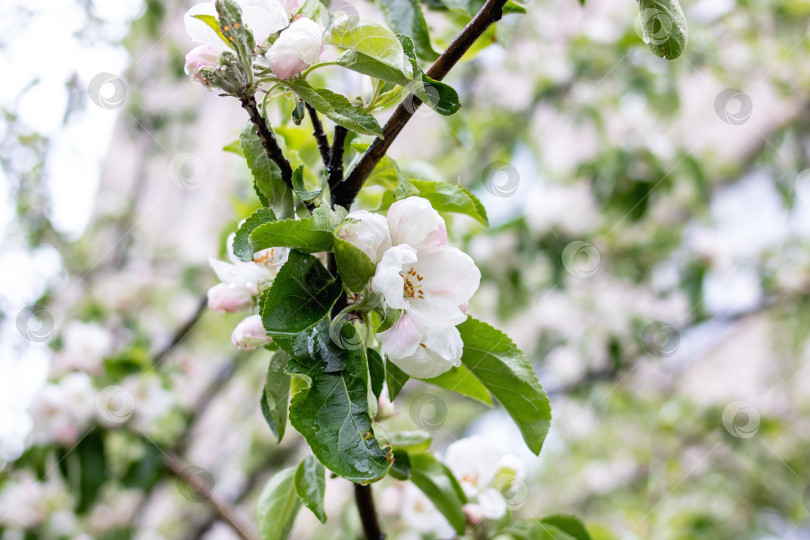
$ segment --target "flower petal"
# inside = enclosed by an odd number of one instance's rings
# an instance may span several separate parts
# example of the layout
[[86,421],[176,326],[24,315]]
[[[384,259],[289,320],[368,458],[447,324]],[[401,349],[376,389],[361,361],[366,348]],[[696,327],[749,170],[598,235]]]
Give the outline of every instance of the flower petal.
[[460,307],[469,301],[478,288],[480,283],[481,275],[472,258],[456,248],[444,246],[443,247],[429,248],[418,251],[419,260],[413,267],[424,279],[422,286],[425,296],[439,297],[453,303],[459,312],[463,313]]
[[390,307],[397,309],[404,309],[409,307],[404,296],[404,279],[401,273],[403,265],[415,263],[417,259],[417,253],[414,248],[406,245],[392,247],[384,253],[371,283],[371,289],[382,295],[386,304]]
[[240,4],[242,5],[243,13],[243,22],[253,33],[256,43],[260,45],[264,43],[271,35],[284,29],[289,25],[289,16],[285,8],[278,2],[274,0],[243,0]]
[[413,196],[393,203],[389,209],[387,215],[393,244],[407,244],[417,248],[433,246],[443,246],[447,239],[446,225],[443,219],[431,205],[427,199]]
[[196,15],[210,15],[218,18],[218,15],[213,2],[203,2],[193,5],[184,15],[184,22],[185,28],[190,38],[194,41],[203,43],[209,45],[219,53],[226,51],[228,47],[216,33],[213,29],[209,27],[206,23],[194,17]]
[[391,359],[399,359],[406,358],[414,354],[419,346],[422,335],[422,330],[414,318],[404,313],[397,323],[391,329],[378,333],[377,337],[381,344],[383,352]]

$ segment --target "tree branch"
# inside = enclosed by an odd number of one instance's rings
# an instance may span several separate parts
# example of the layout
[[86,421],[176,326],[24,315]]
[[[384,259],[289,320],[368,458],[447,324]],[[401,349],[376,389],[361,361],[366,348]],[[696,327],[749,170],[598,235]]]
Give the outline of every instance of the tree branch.
[[347,128],[336,124],[333,139],[333,144],[331,150],[330,161],[327,167],[329,174],[328,184],[331,190],[334,190],[337,185],[343,180],[343,160],[345,140],[348,133]]
[[[333,197],[334,203],[348,208],[377,164],[418,108],[422,102],[414,96],[409,96],[397,108],[383,129],[383,137],[375,139],[346,179],[336,187]],[[485,5],[458,35],[427,72],[428,76],[438,81],[442,80],[461,58],[492,24],[501,19],[506,0],[487,0]]]
[[355,484],[354,486],[356,503],[360,514],[365,534],[366,540],[384,540],[385,536],[381,531],[377,518],[372,495],[372,490],[370,485]]
[[207,295],[202,296],[195,311],[192,315],[181,327],[177,329],[169,343],[154,356],[154,366],[159,366],[166,358],[183,340],[194,328],[198,323],[207,307]]
[[220,517],[224,521],[229,524],[236,534],[243,540],[257,540],[255,536],[249,531],[250,529],[241,516],[226,503],[213,493],[209,486],[206,486],[202,478],[190,471],[188,467],[174,454],[166,454],[165,458],[165,462],[169,471],[183,481],[211,506]]
[[260,115],[254,95],[247,98],[240,98],[241,105],[248,113],[251,121],[257,129],[258,136],[269,158],[279,166],[282,178],[289,188],[294,191],[292,183],[292,169],[290,163],[284,155],[273,133],[268,127],[264,117]]
[[315,109],[309,104],[305,102],[305,107],[311,119],[313,127],[313,135],[317,142],[317,145],[319,150],[325,167],[329,168],[331,152],[328,139],[324,131],[322,123]]

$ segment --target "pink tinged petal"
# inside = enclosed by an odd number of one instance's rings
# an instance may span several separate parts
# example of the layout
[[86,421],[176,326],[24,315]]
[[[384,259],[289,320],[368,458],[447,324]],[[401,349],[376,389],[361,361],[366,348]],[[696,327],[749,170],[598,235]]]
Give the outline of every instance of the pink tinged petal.
[[383,352],[391,359],[401,359],[406,358],[414,354],[419,346],[422,335],[421,327],[417,323],[415,319],[404,313],[397,323],[390,329],[377,334],[377,339],[380,341]]
[[218,18],[218,16],[213,2],[202,2],[191,7],[184,15],[184,24],[187,32],[192,41],[200,42],[210,46],[218,52],[228,51],[228,47],[215,31],[204,22],[194,17],[196,15],[210,15]]
[[466,315],[460,307],[468,301],[479,287],[481,274],[473,261],[468,255],[453,247],[443,246],[421,250],[418,254],[420,259],[413,266],[414,271],[425,279],[420,282],[422,295],[410,303],[412,309],[424,318],[439,323],[443,320],[454,326],[466,320]]
[[[417,347],[413,348],[414,337],[412,333],[407,335],[407,339],[403,339],[403,346],[398,350],[392,350],[392,355],[388,352],[384,343],[383,350],[391,361],[407,374],[412,377],[426,379],[435,377],[449,370],[460,362],[462,344],[458,330],[454,328],[438,328],[423,327],[416,318],[405,313],[398,323],[405,319],[407,325],[411,326],[407,331],[412,332],[421,330],[421,335]],[[384,335],[389,330],[378,335]],[[408,354],[412,348],[413,352]]]
[[291,16],[298,12],[305,2],[305,0],[280,0],[279,4],[283,5],[287,12]]
[[241,350],[249,351],[254,350],[258,347],[272,342],[272,339],[266,335],[261,319],[260,315],[252,315],[240,322],[234,330],[232,334],[232,342]]
[[477,525],[481,523],[484,519],[483,512],[480,506],[481,505],[469,503],[463,506],[463,511],[467,522],[473,525]]
[[386,218],[378,214],[363,210],[359,210],[348,214],[336,233],[338,237],[352,244],[363,251],[374,263],[379,262],[385,252],[392,246]]
[[243,0],[241,3],[243,10],[243,21],[248,28],[253,32],[256,43],[260,45],[264,43],[271,35],[284,29],[289,25],[289,16],[285,8],[278,2],[274,0]]
[[248,287],[244,286],[221,283],[210,288],[207,293],[208,303],[208,307],[216,311],[232,313],[245,310],[254,306],[254,292]]
[[417,261],[417,253],[415,249],[406,245],[392,247],[386,251],[377,267],[375,275],[372,279],[371,286],[372,290],[382,295],[385,302],[389,307],[396,309],[404,309],[410,307],[404,296],[404,285],[405,281],[401,273],[404,265],[411,265]]
[[420,197],[409,197],[392,204],[387,214],[393,244],[407,244],[417,248],[446,245],[447,233],[444,220],[432,206],[428,200]]
[[204,44],[196,47],[189,52],[186,56],[184,71],[193,80],[201,84],[205,84],[199,72],[202,67],[217,67],[219,54],[214,48],[209,45]]
[[299,18],[292,22],[288,28],[281,33],[279,37],[273,44],[265,55],[269,65],[278,78],[288,79],[299,73],[307,67],[317,62],[323,49],[323,26],[307,18]]

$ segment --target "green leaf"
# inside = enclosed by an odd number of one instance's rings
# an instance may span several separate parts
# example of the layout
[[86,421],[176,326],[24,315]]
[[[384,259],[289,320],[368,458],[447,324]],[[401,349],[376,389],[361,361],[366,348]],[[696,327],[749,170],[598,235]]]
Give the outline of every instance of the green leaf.
[[256,128],[248,121],[240,134],[240,142],[245,158],[254,178],[254,188],[263,205],[271,208],[274,212],[278,219],[286,219],[294,217],[293,208],[293,195],[282,178],[279,167],[269,158],[258,136]]
[[253,251],[250,245],[250,233],[256,228],[264,223],[273,222],[276,220],[273,210],[267,207],[264,207],[259,209],[246,219],[240,226],[235,235],[233,243],[233,251],[235,256],[242,261],[249,262],[253,262]]
[[236,139],[223,147],[223,151],[230,152],[244,158],[244,153],[241,146],[239,139]]
[[410,183],[417,191],[417,195],[430,201],[434,209],[441,212],[451,212],[467,215],[488,227],[488,219],[484,205],[470,192],[460,185],[443,182],[411,179]]
[[278,472],[266,484],[259,498],[257,506],[257,521],[261,540],[284,540],[288,538],[301,504],[295,488],[295,481],[296,467],[289,467]]
[[291,118],[294,124],[298,126],[302,123],[305,116],[305,112],[306,110],[304,101],[300,100],[296,100],[295,105],[291,113]]
[[250,233],[250,246],[254,253],[270,247],[288,247],[311,253],[331,250],[333,246],[333,238],[332,229],[326,224],[320,223],[313,217],[298,220],[292,219],[262,224]]
[[405,87],[413,80],[401,72],[401,70],[390,66],[358,51],[350,50],[341,55],[336,59],[336,63],[341,66],[359,73],[400,86]]
[[285,371],[289,356],[283,351],[279,351],[271,357],[266,377],[265,385],[262,392],[261,407],[263,415],[272,432],[276,436],[277,442],[281,442],[286,428],[288,403],[290,394],[290,377]]
[[393,477],[399,480],[408,480],[411,476],[411,465],[408,453],[404,450],[397,450],[395,449],[393,453],[394,459],[389,473]]
[[591,540],[590,536],[582,522],[574,516],[566,515],[552,515],[540,520],[541,523],[553,526],[566,534],[575,540]]
[[374,117],[361,107],[353,104],[344,96],[323,88],[315,89],[302,79],[297,81],[278,81],[287,87],[320,112],[338,124],[356,132],[369,135],[382,136],[382,129]]
[[210,15],[204,15],[193,15],[193,17],[198,19],[203,22],[213,30],[220,38],[230,49],[235,50],[234,44],[229,41],[225,36],[220,28],[219,21],[216,16]]
[[[512,14],[526,14],[527,12],[525,6],[521,5],[510,0],[506,4],[503,9],[503,15]],[[584,5],[585,0],[579,0],[580,4]]]
[[411,80],[414,74],[409,60],[405,54],[401,44],[393,32],[381,24],[366,18],[342,16],[333,21],[332,25],[325,35],[325,42],[343,48],[353,50],[401,72],[406,79]]
[[418,0],[376,0],[381,10],[388,26],[394,30],[412,37],[416,47],[416,53],[425,61],[435,61],[439,55],[431,46],[428,28]]
[[[293,358],[288,364],[288,372],[306,376],[310,381],[310,387],[299,391],[292,399],[290,407],[290,420],[293,426],[307,441],[316,457],[334,473],[356,483],[370,483],[382,478],[389,469],[392,456],[391,447],[381,447],[373,433],[370,402],[374,401],[370,388],[365,348],[341,349],[330,338],[328,323],[324,320],[311,330],[279,343]],[[340,356],[346,370],[326,373],[328,357]]]
[[424,74],[422,76],[422,85],[416,86],[414,94],[428,106],[440,114],[446,116],[450,116],[459,110],[461,106],[457,92],[450,86],[444,83],[431,78]]
[[528,447],[536,454],[540,452],[549,428],[551,419],[551,411],[549,401],[528,360],[507,335],[482,322],[472,318],[468,319],[457,327],[464,343],[462,362],[487,388],[499,401],[518,426]]
[[295,478],[295,488],[304,505],[312,511],[321,523],[326,523],[327,519],[324,507],[325,485],[325,470],[323,465],[312,455],[308,455],[299,465],[296,471]]
[[390,400],[392,401],[398,396],[402,389],[409,379],[411,378],[390,361],[386,360],[386,381],[388,388]]
[[400,309],[395,309],[385,306],[382,320],[376,331],[379,333],[389,329],[398,322],[402,315],[404,311]]
[[[399,199],[404,198],[415,193],[415,190],[406,176],[402,174],[397,163],[393,159],[388,156],[384,156],[377,164],[367,179],[366,184],[371,185],[378,185],[388,190],[391,190],[395,199]],[[352,143],[351,148],[359,153],[356,159],[349,167],[353,167],[370,145],[366,143]]]
[[417,430],[412,431],[395,432],[390,435],[390,443],[395,450],[404,450],[411,453],[422,453],[428,450],[432,441],[432,437],[428,432]]
[[367,357],[369,369],[370,380],[372,391],[377,399],[380,397],[385,380],[385,362],[381,355],[375,349],[367,348]]
[[678,58],[683,52],[687,45],[688,37],[688,31],[685,17],[678,0],[639,0],[639,6],[643,40],[655,55],[670,60]]
[[492,405],[491,397],[487,389],[467,368],[463,366],[454,367],[450,370],[438,376],[431,379],[420,379],[426,382],[446,389],[455,392],[471,397],[488,405]]
[[304,183],[304,165],[300,164],[294,171],[292,177],[292,182],[293,188],[300,199],[307,202],[316,199],[322,192],[324,188],[324,182],[321,182],[320,188],[313,190],[307,189]]
[[432,454],[426,453],[410,455],[411,473],[411,480],[428,498],[444,516],[459,535],[463,534],[466,527],[466,521],[462,506],[467,502],[463,490],[449,468],[437,460]]
[[371,278],[375,275],[376,266],[366,254],[362,250],[350,243],[335,236],[333,240],[334,244],[334,251],[337,270],[343,282],[351,291],[358,292],[362,291]]
[[80,514],[87,512],[96,500],[103,485],[108,479],[108,462],[105,448],[103,432],[96,428],[88,432],[67,455],[73,454],[78,466],[78,484],[75,490],[77,497],[76,513]]
[[326,316],[342,293],[341,283],[331,275],[318,259],[313,256],[292,250],[284,264],[270,287],[262,293],[259,304],[260,313],[264,327],[268,335],[275,337],[291,337],[311,327]]

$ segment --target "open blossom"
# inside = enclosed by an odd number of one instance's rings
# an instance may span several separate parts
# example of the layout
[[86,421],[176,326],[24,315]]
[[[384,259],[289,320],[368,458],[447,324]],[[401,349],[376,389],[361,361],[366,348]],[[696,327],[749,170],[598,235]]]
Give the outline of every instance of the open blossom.
[[65,328],[63,332],[63,350],[58,361],[68,370],[76,369],[93,374],[102,372],[103,360],[110,352],[113,344],[111,333],[104,327],[96,323],[87,323],[80,321],[71,321]]
[[240,350],[249,351],[254,350],[259,347],[270,343],[273,340],[266,334],[260,315],[251,315],[239,323],[234,330],[232,334],[232,341]]
[[205,84],[200,73],[201,68],[206,67],[216,67],[218,64],[219,52],[210,45],[204,44],[196,47],[187,53],[185,61],[184,71],[191,79],[201,84]]
[[88,376],[80,372],[74,372],[65,376],[57,383],[48,383],[36,393],[29,408],[34,425],[32,436],[35,443],[45,444],[55,442],[65,445],[73,444],[94,415],[96,410],[95,401],[95,391]]
[[522,461],[511,455],[502,455],[489,440],[479,436],[474,436],[456,441],[449,446],[445,458],[445,462],[454,474],[471,503],[464,512],[471,516],[480,515],[488,519],[500,519],[506,512],[506,502],[501,491],[507,488],[511,484],[524,478],[525,469]]
[[403,309],[407,313],[414,315],[430,325],[445,326],[454,326],[463,322],[467,317],[461,307],[467,303],[479,286],[481,274],[470,257],[456,248],[446,246],[428,247],[418,250],[411,245],[394,245],[383,255],[372,281],[372,289],[382,295],[387,306],[396,309]]
[[265,56],[270,67],[276,76],[282,79],[289,79],[313,64],[317,62],[323,49],[323,28],[319,23],[304,17],[294,20],[287,29],[283,31],[267,52]]
[[[251,30],[257,44],[262,44],[272,35],[288,26],[290,17],[285,7],[276,0],[240,0],[236,3],[242,8],[242,19],[247,28]],[[209,45],[218,53],[230,50],[228,46],[217,34],[214,30],[201,20],[196,18],[197,15],[206,15],[218,17],[214,2],[203,2],[192,6],[184,16],[184,20],[186,31],[192,40]]]
[[435,377],[461,364],[463,344],[459,331],[453,326],[443,326],[425,325],[417,318],[405,313],[393,327],[377,334],[382,350],[390,361],[411,377],[426,379]]
[[336,232],[337,236],[362,250],[374,263],[378,263],[382,256],[392,245],[387,219],[381,215],[363,210],[350,212]]

